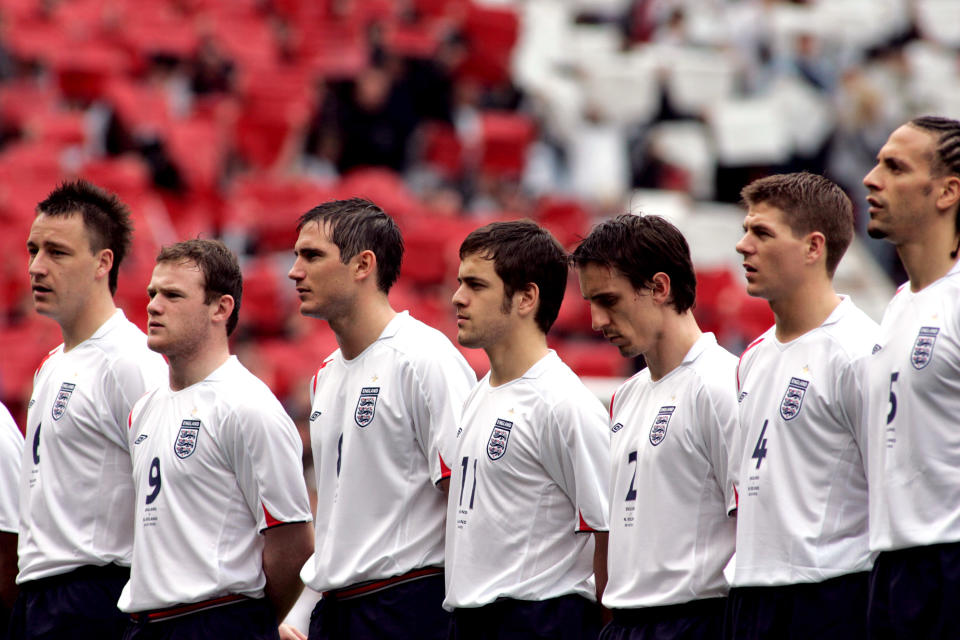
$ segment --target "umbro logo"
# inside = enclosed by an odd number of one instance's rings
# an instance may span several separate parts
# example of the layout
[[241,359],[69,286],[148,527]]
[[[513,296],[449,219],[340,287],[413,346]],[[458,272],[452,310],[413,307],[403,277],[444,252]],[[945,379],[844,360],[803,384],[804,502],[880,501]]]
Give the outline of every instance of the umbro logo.
[[309,420],[311,422],[315,421],[321,414],[321,412],[319,411],[315,411],[310,415]]
[[147,434],[142,434],[135,440],[134,445],[139,444],[146,440],[148,436]]

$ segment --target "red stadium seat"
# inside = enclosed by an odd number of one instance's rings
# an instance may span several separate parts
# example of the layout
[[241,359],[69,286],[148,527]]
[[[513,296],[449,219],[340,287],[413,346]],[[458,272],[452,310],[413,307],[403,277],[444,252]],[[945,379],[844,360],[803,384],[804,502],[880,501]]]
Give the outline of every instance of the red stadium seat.
[[628,359],[622,357],[617,349],[611,345],[598,340],[566,340],[552,339],[550,343],[564,362],[579,376],[606,377],[626,377]]
[[481,172],[501,176],[517,177],[522,173],[525,166],[527,148],[534,138],[535,131],[532,119],[524,114],[508,111],[490,111],[481,113]]

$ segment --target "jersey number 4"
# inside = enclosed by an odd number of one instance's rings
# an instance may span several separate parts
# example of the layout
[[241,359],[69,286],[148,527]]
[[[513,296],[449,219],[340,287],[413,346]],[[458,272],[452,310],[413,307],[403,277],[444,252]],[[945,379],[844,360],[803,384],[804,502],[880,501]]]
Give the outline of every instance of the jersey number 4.
[[768,425],[768,420],[765,420],[760,434],[751,457],[753,459],[757,460],[756,468],[759,469],[761,465],[763,458],[767,456],[767,439],[764,437],[766,429]]

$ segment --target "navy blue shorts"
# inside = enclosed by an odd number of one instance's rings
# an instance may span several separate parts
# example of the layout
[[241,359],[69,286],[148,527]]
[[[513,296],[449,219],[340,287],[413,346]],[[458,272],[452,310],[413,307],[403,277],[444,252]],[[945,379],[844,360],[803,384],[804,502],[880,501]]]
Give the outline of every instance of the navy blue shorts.
[[139,616],[139,621],[128,618],[123,640],[209,640],[213,639],[232,640],[278,640],[278,621],[272,606],[266,599],[244,598],[225,605],[177,615],[168,611],[165,617],[151,620],[148,616]]
[[867,636],[867,600],[869,572],[858,572],[819,582],[767,587],[739,587],[730,590],[726,618],[726,640],[807,640],[814,638],[821,640],[864,640]]
[[111,564],[104,566],[85,566],[63,574],[26,582],[19,586],[19,593],[10,618],[9,638],[19,640],[120,640],[129,617],[116,607],[121,591],[129,579],[130,569]]
[[[363,587],[341,590],[343,597],[328,593],[317,603],[311,615],[308,636],[310,640],[377,640],[387,638],[394,640],[443,640],[447,637],[450,616],[442,607],[444,596],[444,574],[435,570],[430,574],[366,592]],[[360,595],[348,595],[352,591],[360,591]]]
[[597,640],[602,625],[600,606],[578,595],[567,595],[543,601],[526,601],[503,598],[479,608],[459,608],[454,611],[449,640],[527,640],[534,638],[541,640]]
[[886,640],[903,638],[933,640],[960,637],[960,543],[948,543],[883,552],[877,557],[870,580],[868,616],[871,639]]
[[680,604],[631,609],[612,609],[613,620],[602,630],[600,640],[717,640],[722,638],[726,603],[727,599],[722,597],[697,600]]

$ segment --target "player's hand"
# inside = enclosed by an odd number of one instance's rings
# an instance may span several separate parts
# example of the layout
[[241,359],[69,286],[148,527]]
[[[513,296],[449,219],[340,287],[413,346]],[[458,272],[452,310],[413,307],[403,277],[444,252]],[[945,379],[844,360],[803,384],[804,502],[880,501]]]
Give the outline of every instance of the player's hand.
[[281,624],[278,629],[280,640],[307,640],[307,636],[291,625],[285,624]]

